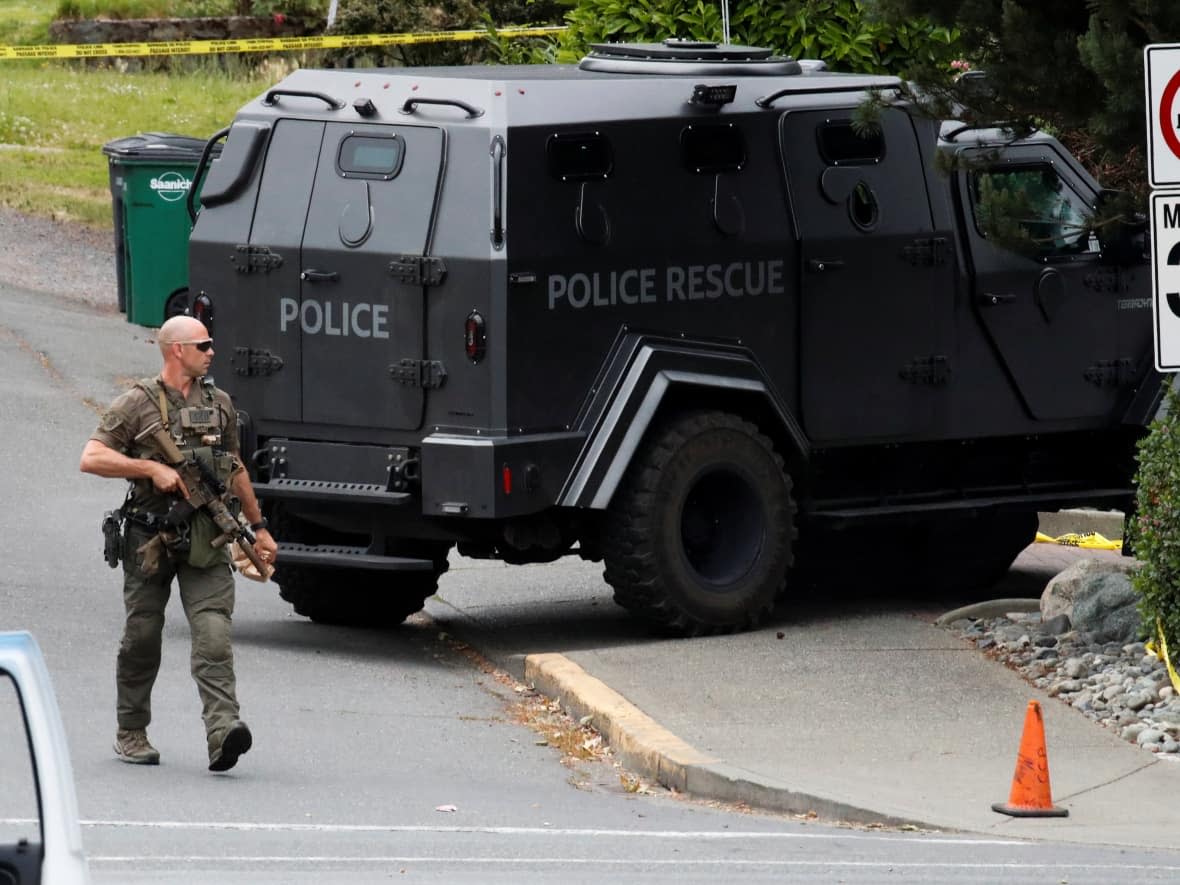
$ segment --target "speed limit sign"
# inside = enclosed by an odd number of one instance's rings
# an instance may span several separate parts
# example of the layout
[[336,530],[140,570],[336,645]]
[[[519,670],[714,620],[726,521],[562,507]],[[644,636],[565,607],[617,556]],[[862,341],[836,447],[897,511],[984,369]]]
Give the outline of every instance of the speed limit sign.
[[1180,44],[1153,44],[1144,49],[1145,84],[1147,101],[1149,164],[1149,181],[1153,188],[1180,188]]

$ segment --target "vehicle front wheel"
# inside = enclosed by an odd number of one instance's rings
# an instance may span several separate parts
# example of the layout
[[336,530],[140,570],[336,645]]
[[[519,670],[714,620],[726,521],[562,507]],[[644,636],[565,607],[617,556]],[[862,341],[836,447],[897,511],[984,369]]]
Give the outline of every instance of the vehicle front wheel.
[[795,536],[795,505],[791,495],[791,483],[770,440],[752,424],[731,413],[704,411],[678,415],[653,430],[636,456],[608,508],[603,547],[605,580],[613,587],[616,602],[665,631],[688,636],[729,632],[753,627],[768,614],[785,583]]

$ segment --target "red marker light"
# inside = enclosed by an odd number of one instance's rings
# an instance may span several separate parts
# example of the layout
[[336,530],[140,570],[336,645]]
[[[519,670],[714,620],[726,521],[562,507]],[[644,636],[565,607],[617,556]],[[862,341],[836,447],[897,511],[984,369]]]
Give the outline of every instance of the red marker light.
[[472,311],[467,317],[465,322],[464,345],[466,355],[474,363],[480,362],[486,354],[487,344],[486,324],[481,314],[477,311]]
[[502,467],[502,482],[504,494],[509,496],[512,492],[512,472],[510,467],[506,464]]

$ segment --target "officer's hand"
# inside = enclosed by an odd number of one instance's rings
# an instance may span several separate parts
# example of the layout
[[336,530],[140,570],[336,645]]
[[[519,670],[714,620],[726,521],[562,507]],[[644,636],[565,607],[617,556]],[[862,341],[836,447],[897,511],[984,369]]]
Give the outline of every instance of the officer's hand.
[[184,498],[189,499],[189,493],[178,472],[170,466],[156,462],[149,462],[154,464],[151,477],[155,487],[159,492],[171,494],[180,493]]
[[264,562],[273,564],[277,557],[277,543],[272,536],[268,529],[263,528],[258,530],[255,534],[255,542],[254,546],[260,557]]

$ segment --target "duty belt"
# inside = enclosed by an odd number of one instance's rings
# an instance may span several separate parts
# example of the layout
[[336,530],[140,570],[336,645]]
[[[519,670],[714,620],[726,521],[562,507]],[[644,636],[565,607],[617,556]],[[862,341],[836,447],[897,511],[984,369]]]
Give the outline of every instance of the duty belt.
[[163,514],[157,514],[145,511],[134,511],[127,513],[126,518],[128,522],[137,526],[148,530],[152,532],[156,532],[163,528],[165,515]]

